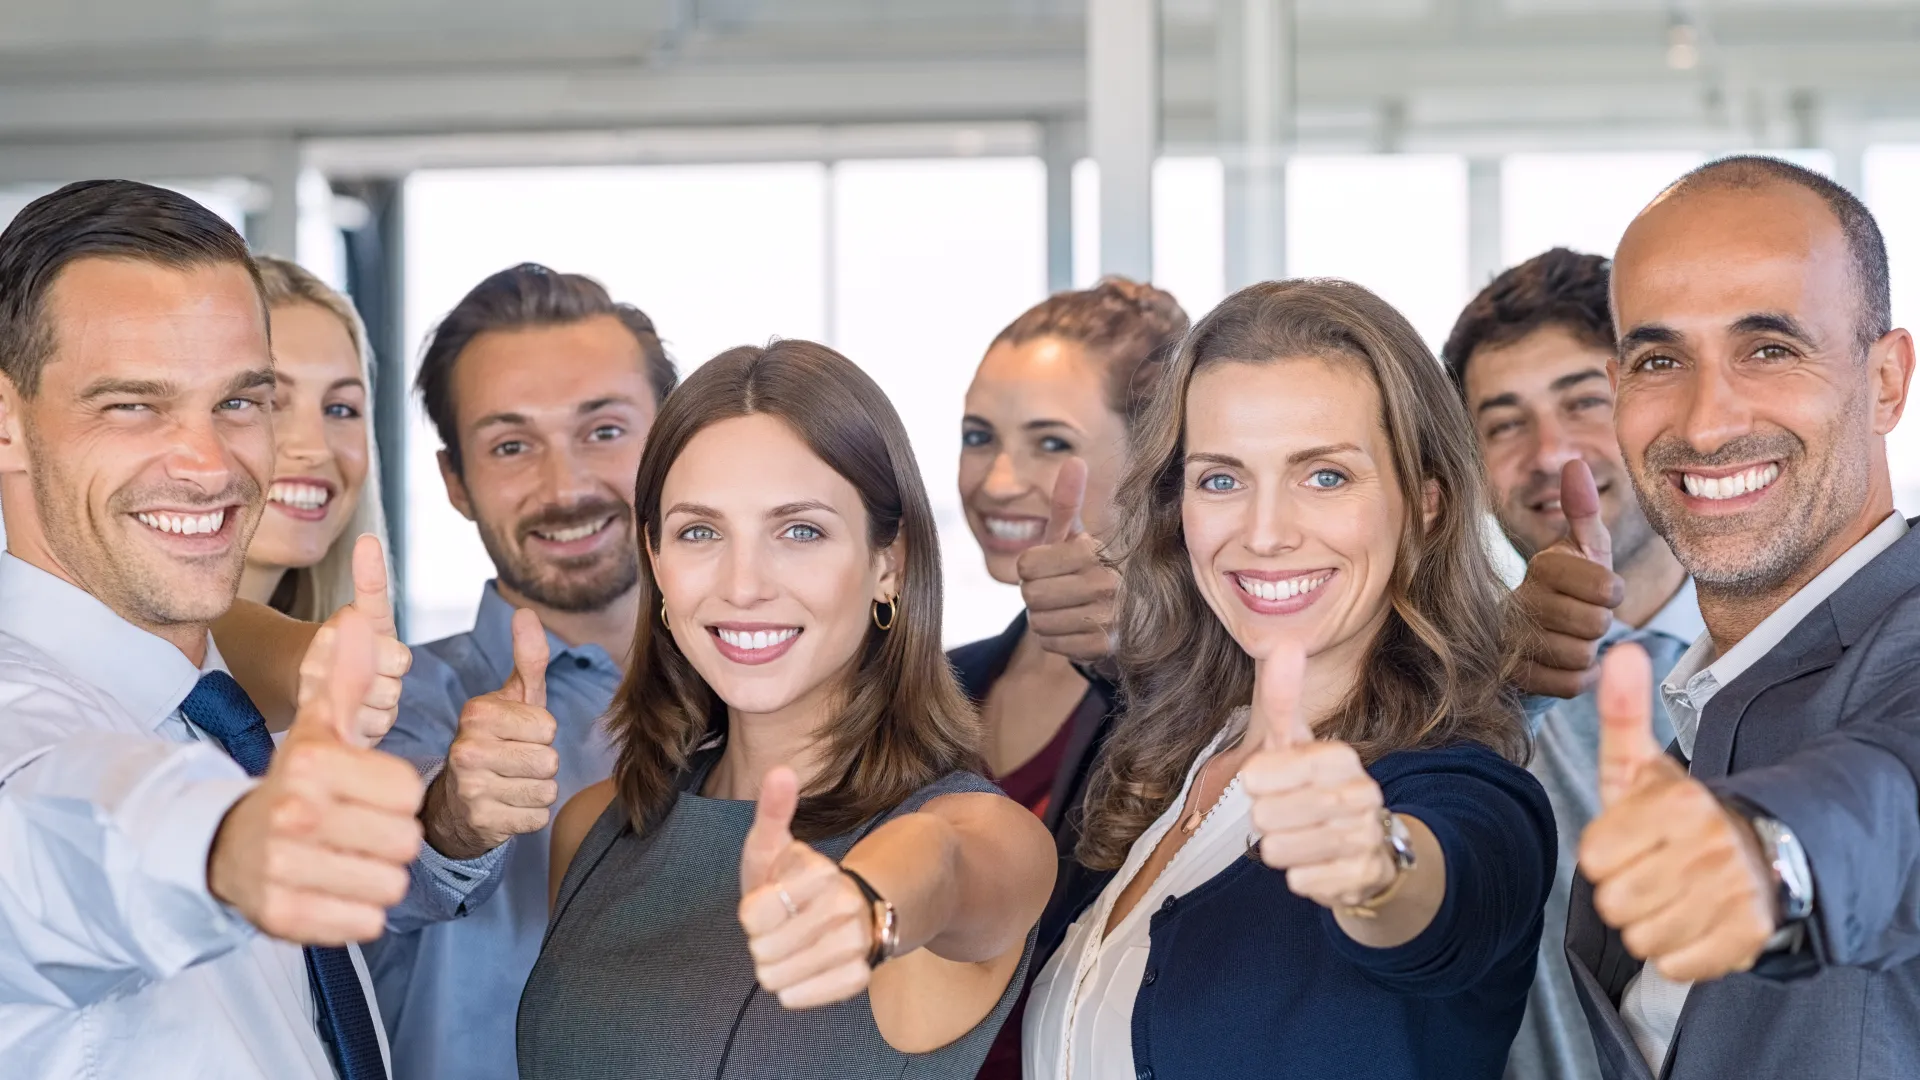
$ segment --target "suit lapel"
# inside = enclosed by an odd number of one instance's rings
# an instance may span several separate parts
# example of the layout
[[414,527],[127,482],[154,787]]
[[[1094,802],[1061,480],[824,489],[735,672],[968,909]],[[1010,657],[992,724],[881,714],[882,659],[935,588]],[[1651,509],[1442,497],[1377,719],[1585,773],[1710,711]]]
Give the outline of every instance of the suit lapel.
[[1773,649],[1719,691],[1709,701],[1701,717],[1690,767],[1693,776],[1703,780],[1723,778],[1729,773],[1739,727],[1752,703],[1762,694],[1776,686],[1834,664],[1842,653],[1842,643],[1833,617],[1832,599],[1817,606]]

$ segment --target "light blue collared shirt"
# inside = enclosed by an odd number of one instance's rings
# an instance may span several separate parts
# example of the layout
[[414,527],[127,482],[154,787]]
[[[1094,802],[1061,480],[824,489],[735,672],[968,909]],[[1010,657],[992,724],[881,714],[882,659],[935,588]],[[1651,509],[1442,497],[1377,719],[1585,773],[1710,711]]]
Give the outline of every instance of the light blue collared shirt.
[[[1556,872],[1546,909],[1539,968],[1505,1073],[1509,1080],[1600,1080],[1599,1064],[1583,1010],[1578,1002],[1563,945],[1580,834],[1599,811],[1598,770],[1599,715],[1594,691],[1569,700],[1548,699],[1550,707],[1532,709],[1536,723],[1534,755],[1528,767],[1546,791],[1555,814],[1558,843]],[[1646,624],[1638,629],[1617,620],[1602,640],[1602,650],[1628,640],[1648,650],[1656,680],[1653,703],[1654,737],[1663,748],[1673,737],[1672,725],[1659,697],[1658,680],[1705,630],[1693,582],[1690,577]]]
[[[537,956],[548,919],[549,829],[508,841],[497,894],[462,920],[408,928],[390,921],[388,935],[367,947],[387,1030],[395,1049],[395,1080],[516,1080],[515,1029],[520,994]],[[397,722],[381,748],[427,765],[444,758],[457,732],[460,711],[469,699],[498,690],[513,670],[511,608],[490,582],[484,587],[473,630],[414,648],[414,664],[405,679]],[[600,722],[621,682],[622,668],[597,645],[570,646],[548,633],[547,706],[557,722],[558,806],[583,788],[608,777],[614,751]]]

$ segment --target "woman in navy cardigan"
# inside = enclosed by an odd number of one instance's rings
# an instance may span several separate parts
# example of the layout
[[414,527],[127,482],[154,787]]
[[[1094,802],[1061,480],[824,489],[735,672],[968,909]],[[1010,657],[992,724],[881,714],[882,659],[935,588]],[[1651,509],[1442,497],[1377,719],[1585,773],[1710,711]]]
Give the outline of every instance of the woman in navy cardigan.
[[1532,978],[1555,855],[1552,816],[1541,787],[1517,763],[1527,752],[1520,712],[1506,687],[1502,587],[1482,543],[1482,481],[1468,423],[1439,366],[1404,317],[1366,290],[1341,281],[1258,284],[1224,301],[1189,334],[1141,425],[1119,506],[1121,684],[1129,704],[1092,779],[1079,857],[1107,879],[1038,977],[1025,1018],[1025,1063],[1028,1080],[1160,1080],[1285,1077],[1493,1080],[1501,1074]]

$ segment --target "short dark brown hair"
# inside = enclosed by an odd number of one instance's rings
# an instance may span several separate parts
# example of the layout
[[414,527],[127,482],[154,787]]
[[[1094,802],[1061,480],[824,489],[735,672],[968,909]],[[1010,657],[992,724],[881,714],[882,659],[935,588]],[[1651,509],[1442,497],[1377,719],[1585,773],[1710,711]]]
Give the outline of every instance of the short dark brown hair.
[[71,183],[26,205],[0,233],[0,370],[26,398],[37,394],[43,368],[57,347],[52,328],[44,318],[46,298],[62,269],[82,258],[108,258],[144,262],[181,270],[228,263],[245,267],[258,292],[261,279],[243,238],[230,224],[194,200],[168,189],[128,180],[94,180]]
[[1465,307],[1442,348],[1442,358],[1456,387],[1465,395],[1465,372],[1475,351],[1511,344],[1548,325],[1562,328],[1581,341],[1612,353],[1616,344],[1609,299],[1610,262],[1607,258],[1556,247],[1502,272]]
[[470,290],[434,328],[423,351],[415,386],[457,475],[463,469],[452,388],[453,369],[459,357],[474,338],[485,332],[571,324],[602,315],[615,316],[633,335],[641,348],[648,380],[659,406],[677,383],[677,372],[649,316],[633,305],[614,301],[600,282],[581,274],[561,273],[529,261],[492,274]]
[[1170,293],[1147,284],[1110,274],[1088,289],[1058,292],[1026,311],[998,334],[991,345],[1015,344],[1050,337],[1078,344],[1104,366],[1107,405],[1124,419],[1138,415],[1189,326],[1189,317]]
[[[898,806],[918,788],[954,770],[979,770],[977,713],[959,689],[942,649],[940,556],[933,512],[902,421],[877,383],[844,356],[816,342],[782,340],[765,347],[737,346],[698,368],[663,405],[651,430],[636,477],[635,509],[652,551],[659,552],[663,516],[662,493],[670,469],[696,435],[714,423],[755,414],[781,420],[825,463],[859,491],[868,522],[867,544],[876,551],[904,539],[904,557],[895,620],[887,630],[870,625],[835,716],[818,735],[821,778],[804,793],[792,826],[797,838],[812,840],[841,834]],[[619,750],[612,779],[637,830],[648,830],[674,803],[677,777],[699,747],[727,730],[727,708],[678,647],[658,618],[661,600],[652,560],[642,557],[637,625],[628,670],[605,723]]]

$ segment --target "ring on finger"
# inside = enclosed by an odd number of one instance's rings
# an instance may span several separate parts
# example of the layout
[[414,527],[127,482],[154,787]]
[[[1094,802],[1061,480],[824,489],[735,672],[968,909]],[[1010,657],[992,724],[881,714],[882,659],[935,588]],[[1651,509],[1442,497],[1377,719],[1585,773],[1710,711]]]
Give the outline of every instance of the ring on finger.
[[784,887],[776,890],[776,896],[786,911],[789,918],[797,917],[801,913],[798,906]]

